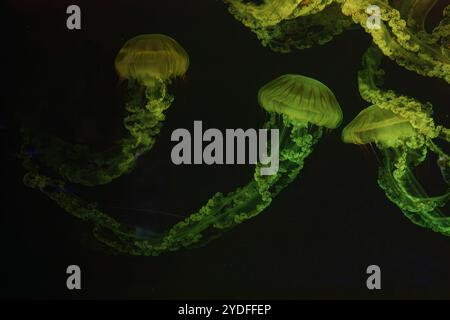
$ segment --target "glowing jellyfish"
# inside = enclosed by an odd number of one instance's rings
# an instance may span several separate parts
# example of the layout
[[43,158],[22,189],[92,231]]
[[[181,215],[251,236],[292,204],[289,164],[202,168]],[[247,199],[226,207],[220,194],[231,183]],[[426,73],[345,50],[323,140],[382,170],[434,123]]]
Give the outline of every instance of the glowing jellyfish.
[[[261,177],[259,164],[253,179],[249,184],[226,195],[217,192],[198,212],[192,214],[165,233],[156,234],[125,226],[67,190],[65,180],[90,185],[106,183],[132,169],[137,156],[151,148],[164,118],[163,112],[170,104],[173,98],[166,93],[166,85],[172,78],[183,75],[188,65],[187,55],[173,39],[159,35],[146,35],[130,40],[116,58],[116,69],[120,79],[128,81],[131,99],[126,106],[128,113],[124,122],[130,134],[118,143],[116,148],[105,153],[94,152],[86,146],[74,146],[51,137],[36,137],[33,133],[25,132],[25,143],[36,147],[38,155],[33,157],[23,149],[24,166],[28,171],[24,180],[27,185],[38,188],[71,214],[94,223],[96,238],[119,251],[131,254],[154,255],[205,242],[237,224],[257,215],[268,206],[277,193],[291,182],[303,167],[303,163],[322,134],[323,128],[336,128],[342,120],[342,111],[327,87],[308,78],[290,75],[276,79],[261,89],[259,95],[260,105],[271,115],[264,127],[280,129],[280,169],[275,175]],[[431,106],[394,92],[381,90],[383,70],[379,67],[384,54],[402,66],[421,75],[438,77],[450,82],[449,24],[450,6],[444,10],[444,17],[430,35],[423,27],[428,14],[437,1],[403,0],[384,1],[376,0],[265,0],[260,6],[245,0],[226,0],[233,15],[256,33],[263,44],[282,52],[328,42],[336,35],[356,23],[372,36],[373,43],[364,56],[363,67],[358,76],[359,91],[364,100],[378,107],[371,107],[344,129],[343,140],[353,143],[375,143],[384,155],[384,162],[380,170],[379,183],[389,197],[414,222],[445,234],[450,234],[450,221],[439,210],[450,198],[450,190],[440,197],[428,197],[413,175],[412,168],[423,162],[429,150],[438,155],[438,163],[445,181],[450,182],[450,157],[432,140],[438,138],[450,142],[450,130],[434,123]],[[367,9],[370,5],[378,7],[381,18],[377,28],[369,28],[367,23],[371,16]],[[33,158],[37,158],[59,174],[62,178],[50,178],[40,173],[40,168]],[[143,88],[147,102],[143,104],[140,94]]]
[[[379,148],[383,155],[383,164],[380,168],[378,183],[385,192],[387,197],[399,207],[409,219],[420,226],[427,227],[446,235],[450,235],[450,217],[446,216],[440,209],[446,205],[450,198],[450,187],[444,195],[430,197],[414,176],[413,169],[425,160],[429,150],[437,154],[439,158],[439,165],[442,171],[444,180],[448,182],[446,174],[448,174],[450,158],[427,136],[417,131],[410,122],[403,117],[394,113],[390,110],[382,109],[374,105],[365,109],[343,129],[342,140],[347,143],[360,144],[374,143]],[[415,113],[418,118],[424,118],[424,114]]]
[[314,79],[300,75],[288,74],[280,77],[270,82],[260,89],[258,96],[259,104],[267,111],[285,115],[294,121],[314,124],[320,127],[324,127],[332,129],[338,127],[342,120],[342,112],[340,106],[331,90],[322,83]]
[[[448,197],[448,193],[441,197],[431,198],[426,195],[405,168],[422,161],[428,149],[439,156],[438,164],[445,181],[449,180],[449,156],[432,139],[440,139],[450,143],[450,130],[434,123],[431,103],[422,103],[411,97],[398,94],[392,90],[386,91],[379,88],[383,83],[383,71],[380,66],[384,54],[399,65],[418,74],[431,77],[438,77],[450,83],[450,5],[444,9],[443,18],[430,33],[425,28],[426,19],[437,2],[436,0],[395,0],[391,1],[353,0],[340,1],[320,0],[267,0],[258,5],[244,0],[225,0],[234,16],[255,33],[264,45],[277,52],[290,52],[293,48],[304,49],[316,44],[324,44],[355,23],[372,36],[373,43],[363,58],[363,68],[358,75],[359,92],[364,100],[379,107],[364,111],[344,132],[343,137],[345,141],[353,143],[376,143],[386,154],[388,164],[396,161],[396,167],[385,166],[384,174],[380,174],[380,182],[390,198],[405,212],[422,212],[414,216],[408,215],[412,220],[432,228],[448,235],[448,223],[446,219],[432,218],[435,208],[442,205]],[[395,168],[394,180],[388,180]]]
[[173,39],[165,35],[159,34],[147,34],[137,36],[126,42],[119,52],[115,60],[116,71],[120,78],[138,82],[147,87],[152,87],[159,81],[167,81],[182,76],[186,73],[189,66],[189,57],[185,50]]
[[393,147],[404,138],[416,136],[416,133],[409,121],[396,115],[391,110],[382,109],[375,105],[373,105],[365,109],[358,114],[356,118],[345,127],[342,133],[342,138],[345,143],[362,144],[366,144],[375,143],[382,146]]
[[128,134],[121,139],[109,150],[98,152],[86,145],[74,145],[59,138],[47,135],[39,135],[26,129],[23,134],[26,146],[38,150],[38,160],[56,172],[67,181],[88,186],[100,185],[108,183],[133,169],[137,158],[152,148],[165,118],[164,111],[171,105],[173,98],[167,91],[167,84],[173,79],[186,73],[189,63],[188,55],[176,41],[167,36],[159,35],[142,35],[129,40],[118,53],[115,63],[117,74],[122,81],[128,81],[128,100],[125,105],[127,113],[123,122]]

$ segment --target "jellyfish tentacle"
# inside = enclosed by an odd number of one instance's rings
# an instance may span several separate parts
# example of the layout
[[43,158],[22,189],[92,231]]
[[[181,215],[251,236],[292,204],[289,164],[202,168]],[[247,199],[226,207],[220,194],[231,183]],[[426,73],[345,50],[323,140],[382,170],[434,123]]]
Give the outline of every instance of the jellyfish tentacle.
[[24,168],[28,171],[24,177],[24,184],[29,187],[38,189],[54,201],[67,212],[80,219],[92,222],[97,226],[103,227],[112,230],[119,231],[121,227],[120,223],[113,218],[103,213],[96,208],[96,204],[84,201],[73,193],[61,191],[59,190],[65,190],[65,182],[62,180],[49,177],[39,173],[39,166],[35,165],[32,160],[25,156],[23,159]]
[[[343,142],[358,143],[369,143],[374,142],[381,151],[383,156],[383,162],[379,170],[378,184],[384,191],[388,199],[397,205],[407,217],[415,223],[446,235],[450,235],[450,217],[446,217],[440,210],[450,199],[450,186],[443,195],[430,197],[414,176],[413,169],[421,164],[426,158],[429,150],[437,155],[442,159],[448,159],[448,157],[432,140],[437,135],[426,136],[430,131],[417,126],[420,121],[413,123],[407,118],[400,115],[405,114],[411,118],[416,115],[419,119],[423,118],[418,110],[414,110],[414,113],[404,113],[399,106],[397,113],[385,108],[375,105],[363,110],[343,131]],[[441,160],[441,168],[444,178],[448,171],[447,163]],[[397,100],[388,100],[391,105]],[[402,105],[401,108],[407,108],[407,105]]]
[[411,150],[407,150],[408,147],[403,151],[383,149],[384,159],[384,165],[380,167],[378,183],[385,192],[387,197],[400,208],[405,215],[414,223],[422,227],[429,228],[436,232],[446,235],[450,235],[450,217],[447,217],[438,209],[446,205],[450,198],[450,189],[444,195],[433,197],[429,197],[415,178],[412,172],[413,164],[411,164]]
[[[330,89],[317,80],[298,75],[286,75],[275,79],[261,88],[258,94],[259,105],[268,112],[269,118],[263,127],[268,130],[281,130],[280,140],[268,148],[272,159],[277,158],[277,170],[271,175],[266,175],[261,172],[265,164],[257,163],[252,180],[246,185],[227,194],[217,193],[199,210],[180,221],[165,232],[144,237],[136,232],[136,229],[105,214],[94,204],[88,203],[72,192],[65,192],[65,180],[60,178],[50,178],[39,173],[40,169],[39,164],[33,161],[32,156],[23,150],[22,155],[24,166],[28,171],[24,179],[25,185],[39,189],[66,211],[79,218],[94,223],[94,234],[99,241],[118,251],[135,255],[158,255],[164,252],[197,246],[208,242],[227,230],[243,222],[256,216],[269,206],[275,196],[297,177],[304,165],[305,161],[322,135],[324,126],[330,129],[337,127],[342,122],[342,112],[336,99]],[[156,85],[152,85],[146,94],[152,96],[150,104],[158,103],[161,120],[165,104],[159,103],[165,99],[165,94],[160,94],[161,99],[154,99]],[[132,112],[140,112],[143,108],[136,108],[133,103],[126,108]],[[130,115],[126,123],[133,123]],[[144,128],[133,126],[138,131]],[[165,86],[158,87],[164,92]],[[155,110],[154,106],[147,109]],[[278,150],[271,150],[274,146]]]
[[395,181],[395,185],[399,188],[400,193],[406,197],[409,201],[396,201],[400,207],[408,211],[415,212],[431,212],[437,208],[442,207],[450,197],[448,193],[441,196],[429,197],[423,188],[413,175],[413,168],[421,164],[427,158],[427,147],[425,137],[416,137],[403,141],[399,141],[395,148],[382,148],[384,156],[386,160],[385,167],[380,169],[380,183],[384,188],[388,188],[389,184],[384,183],[385,174],[389,174]]
[[128,113],[124,119],[124,126],[127,130],[127,136],[116,142],[114,146],[104,151],[94,151],[88,145],[72,144],[59,138],[24,129],[22,135],[28,137],[27,142],[28,146],[39,150],[38,158],[50,168],[70,182],[90,186],[106,184],[132,170],[138,157],[152,148],[164,120],[164,111],[171,105],[173,98],[165,92],[165,87],[161,92],[161,96],[157,99],[148,99],[143,107],[132,100],[125,105]]
[[409,26],[414,27],[415,30],[420,31],[425,29],[425,22],[429,13],[439,0],[409,0],[411,1],[394,0],[391,5],[400,12]]
[[[343,131],[343,142],[357,143],[376,143],[383,156],[383,162],[379,169],[378,184],[384,191],[388,199],[398,206],[407,217],[420,226],[430,228],[445,235],[450,235],[450,218],[440,211],[450,200],[450,186],[444,194],[437,196],[429,196],[414,176],[413,169],[421,164],[427,157],[429,151],[438,154],[440,161],[439,165],[443,176],[447,183],[448,169],[448,156],[437,146],[433,143],[432,139],[416,131],[406,120],[391,112],[387,113],[377,106],[372,106],[362,111]],[[409,129],[404,125],[409,124]]]
[[342,14],[339,5],[334,3],[318,13],[298,17],[281,21],[279,23],[272,26],[263,27],[253,30],[257,35],[263,46],[268,46],[272,51],[284,53],[291,52],[293,48],[301,50],[312,47],[314,45],[322,45],[331,41],[334,37],[355,26],[354,22],[348,17]]
[[[393,6],[386,0],[338,0],[334,1],[320,0],[301,1],[275,0],[267,0],[261,5],[245,3],[241,0],[228,0],[231,12],[234,16],[258,35],[264,45],[268,45],[276,51],[288,52],[292,46],[302,49],[310,46],[314,43],[324,43],[328,41],[335,35],[340,33],[351,25],[347,21],[330,10],[326,11],[331,4],[339,8],[342,14],[352,19],[354,23],[358,24],[372,37],[373,41],[385,55],[401,66],[407,69],[422,75],[432,77],[439,77],[450,83],[450,28],[450,5],[444,10],[445,17],[431,33],[426,32],[423,26],[429,12],[436,2],[432,0],[407,0],[400,3],[396,1]],[[301,36],[308,28],[322,24],[317,22],[320,18],[324,27],[323,31],[311,36],[304,36],[307,42],[303,43],[292,36],[295,30]],[[380,28],[372,28],[367,25],[370,15],[366,9],[372,6],[377,6],[380,10]],[[335,26],[327,21],[330,16],[339,17]],[[308,17],[316,15],[318,19]]]
[[384,90],[380,89],[384,82],[384,70],[380,68],[383,57],[381,50],[372,45],[366,52],[363,57],[363,67],[358,73],[358,85],[360,94],[363,99],[383,109],[389,110],[403,118],[407,119],[414,128],[421,133],[432,139],[439,137],[446,129],[440,125],[436,125],[432,115],[433,111],[430,103],[423,103],[411,97],[404,95],[400,95],[391,90]]
[[430,150],[435,154],[436,154],[438,158],[437,163],[441,172],[441,175],[448,186],[450,187],[450,156],[445,153],[440,147],[435,144],[432,140],[428,140],[427,143],[429,150]]
[[167,85],[174,78],[185,74],[189,65],[189,57],[182,47],[174,40],[167,36],[159,34],[137,36],[126,42],[117,55],[115,62],[116,71],[120,79],[128,81],[128,95],[125,107],[126,113],[123,124],[127,132],[126,136],[118,141],[110,148],[105,151],[94,151],[87,145],[73,144],[53,136],[38,134],[27,129],[23,129],[23,135],[30,146],[39,150],[39,160],[66,180],[75,183],[90,186],[106,184],[119,177],[131,171],[134,167],[138,157],[152,148],[160,131],[165,117],[164,112],[172,104],[174,97],[168,93]]
[[303,166],[304,159],[311,153],[312,147],[320,135],[304,140],[300,143],[300,139],[293,140],[292,136],[298,134],[298,130],[306,130],[305,127],[294,126],[284,121],[284,125],[288,126],[290,133],[281,143],[280,171],[276,174],[269,176],[260,176],[260,165],[256,166],[254,178],[249,184],[226,195],[219,193],[215,195],[197,212],[193,214],[170,229],[162,240],[152,241],[134,242],[143,254],[157,254],[166,250],[175,250],[181,247],[189,247],[200,241],[206,243],[213,238],[216,233],[220,233],[258,215],[271,203],[272,199],[296,177]]
[[432,34],[432,41],[437,44],[440,44],[441,52],[444,56],[450,59],[450,4],[444,10],[443,18],[438,25],[433,29]]
[[224,0],[229,6],[229,10],[232,15],[246,26],[252,29],[256,29],[269,26],[273,26],[286,19],[292,19],[298,17],[316,13],[321,11],[335,0],[265,0],[262,4],[246,3],[241,0]]
[[[375,105],[366,109],[359,114],[368,113],[370,108],[374,112],[382,112],[377,110],[389,110],[392,119],[401,120],[403,124],[407,123],[411,129],[400,131],[400,127],[388,126],[384,129],[390,133],[383,136],[379,135],[370,137],[376,144],[383,154],[383,164],[379,170],[378,184],[384,191],[388,199],[397,205],[408,218],[416,224],[449,236],[450,217],[446,217],[439,209],[444,207],[450,199],[450,184],[447,191],[439,196],[430,197],[414,176],[413,169],[422,163],[430,152],[435,153],[439,158],[438,164],[444,179],[447,183],[448,165],[448,155],[432,141],[436,139],[448,140],[446,136],[448,131],[444,126],[434,124],[432,105],[428,103],[423,103],[413,98],[398,94],[391,90],[384,90],[380,88],[383,84],[384,78],[384,72],[380,67],[383,57],[380,49],[372,45],[365,53],[363,59],[363,67],[358,74],[359,91],[364,100]],[[362,124],[357,117],[345,128],[344,132],[358,127],[358,123]],[[351,136],[348,132],[345,136],[348,143]],[[388,136],[390,140],[386,140]]]
[[289,1],[284,0],[276,1],[267,0],[263,4],[257,5],[250,3],[245,3],[241,0],[230,0],[225,2],[229,4],[229,10],[235,18],[253,31],[261,42],[263,46],[269,46],[273,51],[285,53],[290,51],[294,48],[301,49],[308,48],[316,44],[325,44],[344,31],[350,29],[355,23],[341,12],[340,5],[330,0],[321,0],[307,1],[297,0]]
[[[313,146],[317,143],[323,132],[322,128],[318,127],[312,131],[308,123],[292,122],[285,116],[280,121],[279,116],[272,114],[265,126],[267,129],[284,127],[288,132],[280,142],[280,170],[275,175],[261,176],[260,171],[261,165],[256,166],[254,178],[249,184],[226,195],[219,193],[215,195],[199,210],[178,223],[165,233],[149,239],[138,239],[131,229],[126,230],[121,223],[100,211],[95,204],[85,202],[76,195],[68,193],[42,191],[66,211],[79,218],[95,224],[94,234],[98,240],[120,252],[137,255],[158,255],[163,252],[176,250],[185,247],[190,247],[201,241],[205,243],[214,238],[215,235],[256,216],[270,204],[273,198],[293,180],[295,179],[304,165],[304,161],[312,151]],[[24,165],[29,171],[24,179],[26,185],[43,190],[47,187],[52,186],[64,187],[64,180],[51,179],[38,173],[38,168],[30,158],[24,158]]]
[[166,84],[160,79],[158,79],[159,85],[154,88],[149,87],[145,88],[145,96],[147,101],[144,107],[130,103],[126,104],[126,109],[130,114],[124,118],[124,127],[129,131],[133,141],[123,144],[123,151],[128,154],[133,154],[135,158],[151,149],[156,141],[156,137],[159,133],[162,126],[162,123],[165,119],[164,111],[168,109],[173,102],[174,98],[167,91]]
[[[372,36],[373,40],[383,53],[386,56],[395,61],[399,65],[424,76],[439,77],[450,83],[450,61],[448,57],[442,54],[442,46],[434,41],[434,37],[423,30],[420,32],[413,32],[401,15],[399,11],[389,5],[386,1],[378,0],[373,1],[371,0],[342,0],[342,10],[344,14],[352,17],[354,21],[358,23]],[[375,5],[379,7],[381,11],[381,29],[369,28],[367,23],[369,16],[366,12],[366,8],[370,5]],[[420,13],[426,18],[427,10]]]

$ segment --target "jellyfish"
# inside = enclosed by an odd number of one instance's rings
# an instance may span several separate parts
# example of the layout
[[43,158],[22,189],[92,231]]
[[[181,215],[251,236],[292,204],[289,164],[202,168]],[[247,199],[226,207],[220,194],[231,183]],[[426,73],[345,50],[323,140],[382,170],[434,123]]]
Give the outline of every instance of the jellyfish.
[[[386,90],[382,88],[384,81],[384,72],[381,68],[383,57],[383,50],[372,44],[363,56],[362,68],[358,74],[358,81],[359,91],[363,99],[374,105],[365,109],[344,129],[342,137],[344,142],[358,144],[375,143],[383,155],[383,164],[380,168],[378,183],[385,193],[389,200],[396,204],[408,218],[416,224],[433,230],[445,235],[450,235],[450,219],[444,211],[450,197],[450,183],[449,179],[450,167],[449,156],[436,141],[450,142],[449,129],[435,122],[431,103],[419,101],[409,96],[399,94],[392,90]],[[424,161],[429,153],[437,154],[438,159],[437,163],[444,181],[449,187],[448,191],[439,196],[429,196],[414,176],[413,170]],[[405,15],[409,11],[409,23],[420,29],[423,25],[423,20],[418,20],[417,9],[421,8],[424,13],[432,2],[425,1],[420,3],[404,2],[402,11]],[[449,74],[444,68],[444,73]]]
[[414,168],[421,164],[426,158],[429,151],[436,153],[440,160],[444,181],[447,177],[443,174],[449,170],[448,162],[450,158],[428,137],[416,130],[408,120],[390,110],[383,109],[376,105],[372,105],[359,113],[342,131],[342,139],[345,143],[360,144],[375,144],[383,155],[383,163],[379,170],[378,182],[388,198],[399,207],[410,220],[420,226],[430,228],[445,235],[450,235],[450,216],[446,216],[441,210],[450,199],[450,184],[447,192],[439,196],[428,196],[424,189],[414,176]]
[[388,147],[395,147],[399,140],[412,137],[416,135],[415,131],[409,122],[409,121],[396,115],[391,110],[382,109],[375,105],[372,105],[359,113],[342,131],[342,140],[346,143],[361,144],[359,145],[374,143]]
[[119,52],[115,60],[115,67],[119,78],[123,80],[136,81],[140,83],[150,90],[158,87],[161,82],[164,83],[174,78],[183,76],[186,72],[189,66],[189,57],[185,50],[173,39],[165,35],[159,34],[147,34],[137,36],[126,42]]
[[264,109],[270,113],[283,114],[287,116],[298,124],[303,122],[326,128],[333,129],[339,126],[342,120],[342,111],[332,91],[322,83],[315,79],[300,75],[292,74],[286,74],[270,82],[260,89],[258,96],[259,103]]
[[150,34],[137,36],[126,42],[117,55],[115,62],[115,68],[120,80],[128,82],[128,100],[124,106],[127,112],[123,122],[124,126],[127,130],[127,134],[109,149],[104,151],[94,151],[89,145],[72,144],[57,137],[37,133],[27,128],[23,129],[24,144],[26,149],[38,150],[38,161],[55,171],[67,181],[88,186],[106,184],[132,170],[138,157],[152,148],[165,118],[164,111],[173,103],[173,97],[168,93],[167,86],[173,79],[183,76],[187,71],[189,64],[189,57],[185,50],[173,39],[167,36],[159,34]]
[[104,213],[94,204],[86,202],[76,194],[65,192],[57,192],[58,188],[64,188],[65,182],[61,179],[52,179],[42,174],[31,158],[27,160],[26,167],[30,170],[25,178],[28,185],[38,188],[64,209],[75,216],[94,223],[94,234],[98,240],[120,252],[128,254],[152,256],[182,248],[191,248],[206,244],[231,228],[256,216],[269,206],[273,198],[295,179],[303,167],[305,161],[322,135],[324,128],[334,129],[342,122],[342,112],[333,92],[320,82],[304,76],[291,74],[282,76],[268,83],[259,90],[258,101],[260,105],[268,114],[268,119],[264,125],[267,130],[276,129],[280,130],[279,141],[275,146],[279,146],[279,169],[274,175],[261,175],[263,163],[258,163],[252,180],[246,185],[226,194],[218,192],[201,208],[177,223],[164,233],[146,232],[139,228],[124,224]]

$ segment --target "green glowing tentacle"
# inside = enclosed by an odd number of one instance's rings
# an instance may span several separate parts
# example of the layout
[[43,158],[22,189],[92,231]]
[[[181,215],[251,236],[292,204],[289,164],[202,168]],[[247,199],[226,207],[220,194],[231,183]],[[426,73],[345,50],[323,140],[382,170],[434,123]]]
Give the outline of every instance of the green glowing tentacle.
[[286,19],[293,19],[297,17],[317,13],[321,11],[335,0],[265,0],[262,4],[246,3],[241,0],[225,0],[225,2],[229,4],[229,9],[236,19],[242,22],[246,26],[253,30],[270,26],[273,26]]
[[61,139],[48,135],[39,135],[34,132],[24,130],[24,136],[27,136],[27,145],[38,150],[40,160],[66,180],[71,182],[88,186],[106,184],[132,170],[138,157],[152,148],[165,116],[164,111],[171,105],[173,98],[166,90],[166,85],[161,81],[159,86],[145,89],[145,106],[136,94],[125,106],[128,113],[124,119],[124,125],[128,132],[127,136],[120,140],[111,148],[102,152],[93,151],[88,145],[74,145]]
[[95,227],[94,233],[99,240],[121,252],[138,255],[157,255],[163,252],[176,250],[183,247],[190,247],[201,241],[206,242],[219,232],[230,228],[259,214],[271,203],[272,199],[296,177],[302,168],[306,157],[312,152],[312,148],[322,134],[322,128],[318,127],[314,130],[306,123],[292,122],[284,116],[281,118],[273,113],[265,127],[269,129],[274,128],[280,128],[282,132],[280,147],[280,158],[279,171],[275,175],[265,176],[260,175],[261,165],[257,165],[253,180],[249,184],[226,195],[217,192],[198,212],[192,214],[165,233],[148,239],[141,239],[136,236],[132,228],[124,226],[114,219],[98,210],[94,204],[87,203],[77,196],[71,193],[58,191],[45,191],[50,186],[64,188],[64,181],[56,179],[51,179],[40,174],[37,167],[29,156],[23,153],[24,165],[28,172],[24,180],[26,185],[39,189],[55,201],[65,210],[77,217],[92,222]]
[[354,26],[354,22],[346,16],[341,13],[340,7],[336,4],[332,4],[323,10],[315,14],[295,18],[281,21],[277,24],[272,26],[258,28],[253,30],[257,35],[263,46],[269,46],[273,51],[285,53],[290,51],[294,48],[299,49],[303,49],[311,47],[316,44],[321,45],[329,42],[336,36],[349,29]]
[[338,35],[351,27],[354,23],[351,19],[341,13],[340,6],[329,0],[303,1],[299,0],[289,1],[267,1],[263,4],[257,5],[250,3],[244,3],[240,0],[225,1],[230,4],[230,11],[235,17],[238,20],[255,32],[263,46],[269,46],[273,51],[280,52],[289,52],[294,48],[301,49],[308,48],[316,44],[324,44],[332,40],[334,36]]
[[383,56],[378,48],[371,46],[366,52],[363,57],[363,68],[358,74],[358,78],[359,92],[363,99],[381,108],[390,110],[401,117],[407,119],[416,130],[432,139],[438,137],[440,133],[444,129],[441,125],[436,125],[432,117],[432,106],[428,103],[422,103],[417,100],[407,96],[398,94],[391,90],[384,90],[380,89],[384,81],[384,71],[380,67]]
[[392,0],[392,6],[400,12],[402,17],[406,22],[408,26],[412,27],[416,31],[420,31],[425,30],[425,22],[427,17],[429,13],[438,1],[439,0],[411,0],[407,1],[401,0]]
[[436,145],[433,141],[429,140],[428,143],[428,148],[438,156],[438,158],[437,163],[441,172],[442,177],[449,187],[450,187],[450,156],[445,153],[440,147]]
[[424,137],[410,141],[401,141],[396,148],[387,148],[379,147],[383,152],[384,157],[383,164],[379,171],[379,177],[378,181],[380,186],[385,192],[388,198],[399,207],[406,216],[412,221],[420,226],[429,228],[436,232],[439,232],[445,235],[450,235],[450,217],[444,215],[439,209],[444,206],[450,199],[450,187],[444,195],[435,197],[429,197],[412,173],[412,169],[421,163],[426,157],[427,151],[426,140]]
[[402,118],[407,120],[417,132],[417,136],[398,140],[394,147],[377,144],[383,155],[383,166],[380,167],[378,183],[385,192],[387,197],[400,208],[405,215],[416,224],[450,236],[450,217],[446,217],[440,210],[450,199],[450,184],[447,191],[442,196],[430,197],[413,175],[413,169],[425,160],[428,150],[438,155],[439,159],[438,163],[443,177],[447,184],[450,165],[449,156],[431,140],[441,137],[448,142],[448,129],[435,124],[432,115],[432,106],[428,103],[422,103],[410,97],[396,94],[393,90],[385,91],[379,88],[383,83],[384,72],[380,67],[383,56],[378,48],[371,46],[363,57],[363,68],[358,75],[358,81],[360,93],[365,100],[382,108],[390,110]]
[[[419,32],[414,32],[408,27],[406,22],[401,16],[400,12],[389,5],[387,1],[383,0],[341,0],[342,6],[342,12],[346,15],[351,16],[354,21],[362,26],[372,37],[374,42],[381,50],[385,55],[407,69],[422,75],[441,78],[450,83],[450,58],[442,52],[448,47],[448,43],[441,44],[437,42],[436,35],[429,34],[422,30]],[[381,22],[380,29],[373,28],[371,29],[366,25],[370,15],[365,10],[371,5],[375,5],[379,7],[381,11]],[[421,12],[426,19],[427,10]],[[440,31],[447,30],[445,26],[441,26]]]
[[[435,5],[435,0],[415,0],[395,1],[394,6],[386,0],[310,0],[306,1],[298,0],[267,0],[262,4],[245,3],[241,0],[226,0],[230,5],[230,11],[237,19],[256,33],[264,45],[268,45],[276,51],[285,52],[289,51],[291,47],[306,48],[315,43],[325,43],[351,25],[341,14],[349,17],[371,35],[374,43],[379,47],[383,54],[407,69],[422,75],[441,78],[450,83],[450,6],[445,9],[444,18],[432,33],[427,33],[423,25],[431,8]],[[367,13],[368,6],[377,6],[380,10],[380,28],[369,28],[368,23],[371,13]],[[322,29],[318,32],[313,31],[318,25]],[[335,7],[342,12],[337,16]],[[332,4],[333,9],[328,8]]]

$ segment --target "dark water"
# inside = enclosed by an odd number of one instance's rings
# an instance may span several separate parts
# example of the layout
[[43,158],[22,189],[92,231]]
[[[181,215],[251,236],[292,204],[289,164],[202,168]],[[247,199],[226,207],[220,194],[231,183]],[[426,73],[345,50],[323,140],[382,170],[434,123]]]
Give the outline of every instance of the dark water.
[[[123,113],[118,82],[113,66],[115,55],[126,40],[143,33],[164,33],[176,39],[190,55],[191,63],[186,79],[170,86],[175,99],[153,150],[140,158],[136,170],[108,185],[87,192],[80,190],[87,198],[99,201],[108,213],[119,215],[129,214],[146,229],[159,228],[173,218],[140,210],[160,211],[183,215],[196,210],[217,191],[229,191],[251,180],[253,166],[174,166],[170,160],[170,133],[177,128],[192,129],[194,120],[202,120],[205,128],[259,128],[266,117],[257,105],[256,94],[259,88],[273,78],[286,73],[300,73],[320,80],[333,90],[344,112],[344,126],[367,104],[359,97],[356,78],[362,55],[372,40],[360,30],[350,31],[336,38],[329,44],[287,54],[277,54],[261,46],[255,35],[234,19],[220,1],[128,1],[105,4],[101,1],[9,1],[2,21],[5,31],[6,70],[5,103],[1,115],[1,135],[6,153],[2,167],[5,177],[0,238],[3,245],[1,294],[5,297],[50,298],[422,298],[450,298],[450,239],[414,225],[388,200],[376,183],[378,162],[372,151],[341,143],[339,129],[326,134],[309,158],[299,178],[278,196],[267,210],[259,216],[237,227],[203,248],[166,254],[156,258],[119,256],[105,250],[95,242],[91,233],[92,226],[68,215],[43,194],[22,185],[24,171],[15,156],[20,144],[18,129],[22,124],[32,124],[65,138],[89,143],[101,149],[124,134],[121,126]],[[424,78],[402,69],[392,62],[386,61],[387,87],[434,104],[437,119],[448,125],[448,85],[441,80]],[[418,171],[418,176],[432,193],[442,191],[434,163],[428,160]],[[83,271],[83,291],[69,292],[65,286],[66,279],[65,268],[76,263]],[[82,31],[67,31],[65,8],[74,2],[82,7]],[[382,290],[373,292],[366,290],[366,267],[373,263],[382,268]]]

